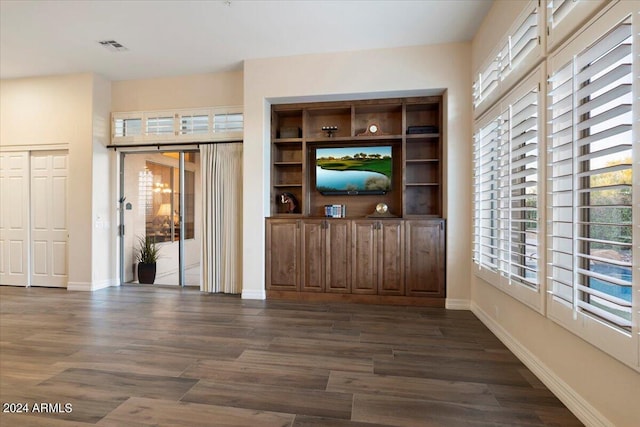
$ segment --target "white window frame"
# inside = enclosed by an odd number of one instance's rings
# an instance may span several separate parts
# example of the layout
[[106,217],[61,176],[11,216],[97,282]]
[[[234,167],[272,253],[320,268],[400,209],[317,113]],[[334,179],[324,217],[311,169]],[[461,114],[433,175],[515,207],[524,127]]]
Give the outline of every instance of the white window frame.
[[[544,56],[545,52],[543,48],[546,42],[545,25],[545,7],[541,6],[541,0],[530,0],[504,36],[500,38],[496,49],[489,55],[490,59],[481,66],[473,82],[473,103],[476,117],[480,116],[512,87],[530,72],[533,68]],[[533,41],[536,45],[521,51],[515,48],[520,45],[524,34],[531,36],[527,40]],[[530,25],[534,25],[532,34],[529,29]]]
[[544,0],[547,5],[546,17],[547,25],[547,48],[550,51],[564,41],[576,30],[607,3],[612,5],[618,2],[618,0]]
[[[539,65],[529,76],[507,94],[480,119],[476,123],[474,132],[476,136],[475,141],[474,157],[476,164],[474,168],[474,272],[477,276],[500,289],[540,313],[544,313],[544,255],[543,245],[545,233],[543,216],[544,186],[544,115],[544,69]],[[510,262],[512,243],[510,232],[515,222],[510,208],[506,209],[499,202],[507,203],[510,207],[512,203],[511,197],[499,187],[506,181],[511,183],[514,177],[512,173],[512,143],[519,135],[512,134],[512,130],[517,127],[518,123],[509,123],[506,119],[515,104],[533,91],[536,91],[536,116],[537,172],[536,183],[537,205],[537,235],[535,244],[537,248],[537,277],[534,283],[529,283],[512,275]],[[495,172],[496,197],[494,211],[489,214],[495,219],[495,230],[483,228],[483,220],[487,213],[482,204],[485,198],[482,186],[486,181],[487,177],[481,169],[486,162],[478,155],[477,144],[482,143],[482,130],[492,123],[499,125],[498,139],[496,143],[498,168]],[[482,255],[482,238],[495,239],[497,266],[484,263]],[[506,155],[500,156],[500,135],[506,138],[507,150]]]
[[[632,171],[634,179],[633,188],[633,245],[632,270],[635,281],[632,286],[632,324],[630,333],[599,319],[595,316],[581,310],[576,306],[554,296],[552,283],[554,272],[551,264],[547,270],[548,274],[547,316],[554,321],[637,371],[640,371],[640,279],[640,197],[640,103],[632,102],[632,138],[633,162]],[[549,77],[553,79],[555,72],[561,70],[568,64],[572,63],[574,57],[587,49],[598,40],[622,22],[630,20],[632,24],[633,47],[632,54],[634,59],[632,74],[634,82],[632,95],[634,100],[640,99],[640,85],[637,78],[640,74],[640,14],[634,2],[620,2],[599,14],[598,17],[565,43],[560,49],[548,58]],[[547,146],[552,147],[551,127],[549,127]],[[547,247],[549,251],[553,250],[550,233]],[[549,168],[548,177],[554,176]],[[553,227],[547,226],[549,233]],[[576,285],[569,280],[574,289]],[[577,140],[574,132],[573,141]],[[551,255],[547,255],[550,263]]]
[[[218,107],[195,109],[164,110],[133,112],[112,112],[111,127],[111,140],[113,145],[130,144],[147,144],[152,145],[159,142],[180,143],[193,143],[213,141],[225,141],[243,139],[243,130],[233,131],[214,131],[214,119],[215,115],[243,114],[243,108],[239,106],[226,106]],[[190,116],[208,116],[207,132],[189,132],[181,129],[182,118]],[[116,135],[115,124],[117,120],[127,120],[129,119],[140,119],[142,132],[140,135]],[[172,117],[172,128],[171,132],[159,134],[147,133],[148,120],[157,117]]]

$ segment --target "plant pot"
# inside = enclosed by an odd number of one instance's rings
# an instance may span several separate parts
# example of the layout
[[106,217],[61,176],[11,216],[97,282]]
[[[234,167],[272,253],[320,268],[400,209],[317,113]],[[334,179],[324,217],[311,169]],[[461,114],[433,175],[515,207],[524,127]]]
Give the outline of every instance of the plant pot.
[[153,284],[155,280],[156,272],[156,263],[138,263],[138,282],[141,284]]

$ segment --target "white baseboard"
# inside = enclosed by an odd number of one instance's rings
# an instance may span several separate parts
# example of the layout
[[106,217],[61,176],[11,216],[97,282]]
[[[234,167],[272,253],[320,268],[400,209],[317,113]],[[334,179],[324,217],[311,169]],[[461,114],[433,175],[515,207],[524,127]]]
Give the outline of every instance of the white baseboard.
[[107,279],[97,282],[68,282],[67,287],[67,291],[94,291],[108,287],[113,286],[114,281]]
[[264,290],[243,290],[241,295],[242,299],[264,300],[266,299],[266,291]]
[[495,321],[484,311],[477,304],[471,303],[471,310],[512,353],[543,382],[548,389],[583,423],[587,426],[600,427],[616,427],[608,420],[602,414],[580,395],[568,384],[554,374],[552,370],[503,328],[500,324]]
[[471,308],[471,304],[470,300],[466,299],[453,299],[447,298],[445,301],[445,308],[449,310],[470,310]]

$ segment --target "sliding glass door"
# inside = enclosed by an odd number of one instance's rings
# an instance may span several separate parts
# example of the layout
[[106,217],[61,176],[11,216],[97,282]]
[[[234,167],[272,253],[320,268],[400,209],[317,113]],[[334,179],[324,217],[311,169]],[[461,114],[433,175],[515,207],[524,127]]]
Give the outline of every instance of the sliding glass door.
[[146,268],[139,266],[141,247],[156,249],[158,254],[154,284],[159,285],[186,286],[200,286],[200,231],[201,215],[200,166],[199,153],[195,151],[155,151],[121,153],[121,210],[121,224],[125,225],[121,233],[121,283],[149,283],[149,279],[140,279],[138,271]]

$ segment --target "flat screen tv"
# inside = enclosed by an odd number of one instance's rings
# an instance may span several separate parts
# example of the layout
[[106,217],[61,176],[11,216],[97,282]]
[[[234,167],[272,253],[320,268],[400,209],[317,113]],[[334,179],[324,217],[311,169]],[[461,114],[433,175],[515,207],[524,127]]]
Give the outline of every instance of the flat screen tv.
[[316,190],[325,195],[353,195],[384,194],[391,190],[392,166],[392,146],[361,146],[357,147],[342,147],[316,148]]

